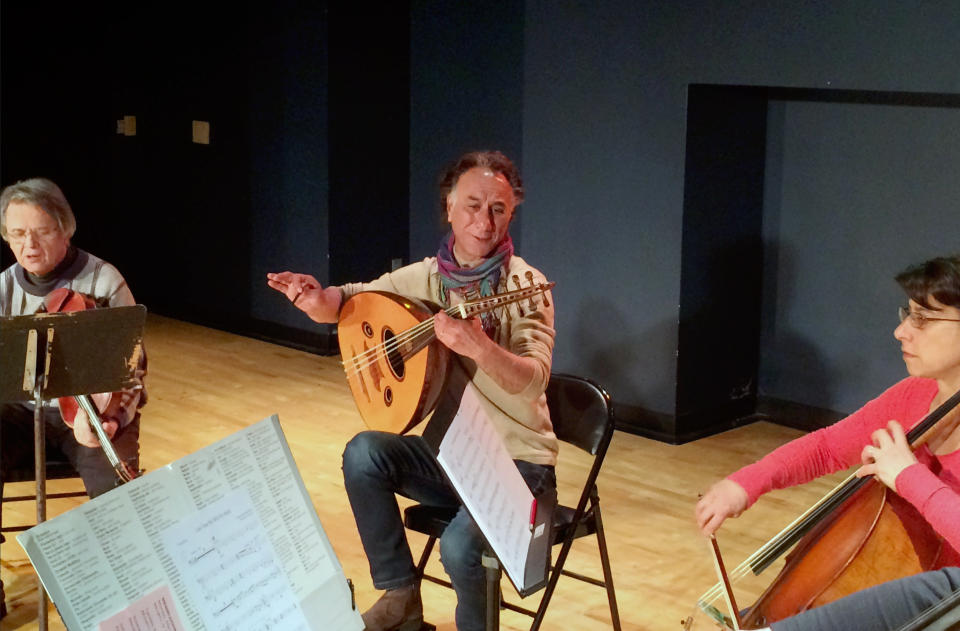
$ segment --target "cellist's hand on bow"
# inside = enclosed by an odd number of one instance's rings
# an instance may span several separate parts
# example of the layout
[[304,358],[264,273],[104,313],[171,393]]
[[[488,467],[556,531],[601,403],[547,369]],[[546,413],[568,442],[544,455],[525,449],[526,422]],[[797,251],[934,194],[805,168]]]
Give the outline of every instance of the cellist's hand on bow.
[[746,491],[738,484],[725,478],[714,484],[698,502],[695,508],[695,514],[698,526],[703,534],[707,536],[713,534],[728,517],[737,517],[747,508],[748,498]]
[[[102,447],[94,430],[90,425],[87,415],[83,409],[79,409],[74,417],[73,426],[74,436],[78,443],[87,447],[96,448]],[[107,436],[112,439],[116,433],[119,426],[116,421],[104,420],[102,426]]]
[[284,271],[279,273],[267,273],[267,285],[284,294],[292,303],[296,307],[305,313],[313,320],[320,323],[332,323],[337,321],[341,302],[340,290],[335,287],[324,288],[312,275]]
[[901,425],[896,420],[891,420],[885,429],[876,430],[871,436],[872,443],[864,447],[861,453],[861,460],[863,465],[856,473],[856,477],[874,476],[891,489],[896,491],[895,479],[906,468],[917,462]]

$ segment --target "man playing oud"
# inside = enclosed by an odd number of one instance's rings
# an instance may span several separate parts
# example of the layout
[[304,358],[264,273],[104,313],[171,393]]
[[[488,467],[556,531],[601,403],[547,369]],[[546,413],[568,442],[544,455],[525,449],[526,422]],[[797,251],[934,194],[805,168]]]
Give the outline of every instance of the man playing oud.
[[[371,282],[323,288],[313,276],[289,272],[267,274],[269,286],[284,293],[291,302],[317,323],[336,323],[343,302],[360,291],[381,290],[450,307],[471,298],[501,293],[513,276],[546,282],[541,273],[514,254],[508,228],[523,197],[522,181],[513,163],[500,152],[484,151],[464,154],[446,172],[440,182],[441,205],[453,230],[442,242],[437,255],[386,274]],[[449,384],[471,381],[525,481],[535,495],[556,486],[554,471],[558,449],[544,394],[550,375],[554,335],[552,306],[541,304],[537,310],[504,308],[462,321],[438,312],[434,323],[437,340],[456,354],[451,362]],[[364,430],[348,443],[342,458],[345,485],[376,588],[387,591],[362,617],[368,631],[419,630],[423,617],[418,581],[395,493],[428,505],[460,505],[427,443],[418,436]],[[484,629],[485,591],[481,554],[484,548],[482,533],[462,505],[440,540],[441,559],[457,594],[456,624],[459,631]]]

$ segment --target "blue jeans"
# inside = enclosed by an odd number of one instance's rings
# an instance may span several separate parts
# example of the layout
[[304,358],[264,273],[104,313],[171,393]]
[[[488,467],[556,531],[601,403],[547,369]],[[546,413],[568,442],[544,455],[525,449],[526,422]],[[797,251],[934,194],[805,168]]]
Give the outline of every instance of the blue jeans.
[[853,628],[875,631],[893,631],[912,621],[928,608],[938,603],[960,588],[960,568],[949,567],[887,582],[852,594],[844,598],[786,619],[771,626],[774,631],[848,631]]
[[[59,410],[53,407],[43,407],[42,414],[45,424],[46,448],[51,459],[64,455],[82,478],[88,497],[93,498],[117,487],[117,477],[104,452],[99,448],[90,448],[77,443],[72,429],[62,421]],[[34,441],[33,408],[22,404],[0,404],[0,490],[9,470],[25,468],[34,469]],[[140,420],[138,415],[130,424],[118,431],[111,441],[118,456],[135,471],[138,465]]]
[[[416,583],[416,573],[395,493],[425,504],[460,508],[440,539],[441,560],[457,594],[456,624],[459,631],[483,630],[485,622],[485,583],[481,557],[485,544],[479,529],[462,506],[446,479],[430,448],[421,437],[371,431],[357,434],[347,445],[343,455],[343,470],[346,489],[369,564],[374,586],[379,589],[392,589]],[[534,495],[557,486],[553,467],[522,461],[514,461]]]

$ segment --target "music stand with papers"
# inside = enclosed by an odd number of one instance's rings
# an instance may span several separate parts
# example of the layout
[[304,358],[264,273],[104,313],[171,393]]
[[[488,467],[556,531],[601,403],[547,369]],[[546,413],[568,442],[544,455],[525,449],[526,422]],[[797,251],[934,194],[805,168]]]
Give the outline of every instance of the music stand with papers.
[[[62,397],[101,392],[114,392],[136,385],[134,374],[143,351],[142,342],[146,308],[141,305],[74,312],[24,316],[0,317],[0,402],[32,401],[34,405],[34,440],[37,524],[46,520],[46,477],[45,428],[42,411],[43,402]],[[41,630],[47,629],[47,599],[44,587],[39,585],[38,624]]]
[[525,597],[546,586],[549,564],[553,514],[557,504],[556,491],[552,489],[535,497],[530,492],[483,409],[478,392],[471,383],[454,384],[450,380],[439,401],[435,412],[422,434],[459,498],[478,526],[488,546],[482,554],[487,589],[486,610],[486,629],[491,630],[499,629],[500,591],[499,587],[501,572],[505,572],[520,596]]

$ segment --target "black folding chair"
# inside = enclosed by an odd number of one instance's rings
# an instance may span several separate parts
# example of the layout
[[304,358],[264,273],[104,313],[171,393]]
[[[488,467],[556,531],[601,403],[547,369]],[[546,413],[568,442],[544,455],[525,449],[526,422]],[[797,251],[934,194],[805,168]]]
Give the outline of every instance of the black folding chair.
[[[598,491],[596,481],[614,430],[614,415],[609,395],[601,386],[585,378],[561,374],[553,374],[547,388],[547,401],[555,433],[560,440],[578,447],[593,456],[593,463],[585,480],[576,507],[557,505],[553,521],[553,545],[562,545],[556,561],[550,569],[547,585],[536,612],[503,600],[499,593],[491,596],[500,600],[501,607],[533,617],[531,631],[537,631],[540,627],[561,574],[605,588],[607,593],[613,628],[617,631],[621,629],[607,546],[602,523]],[[456,513],[456,509],[419,504],[406,508],[404,515],[405,527],[430,536],[418,561],[417,573],[424,579],[450,588],[449,581],[425,574],[426,564],[436,542]],[[602,580],[565,570],[564,566],[574,540],[589,535],[596,535],[603,574]]]

